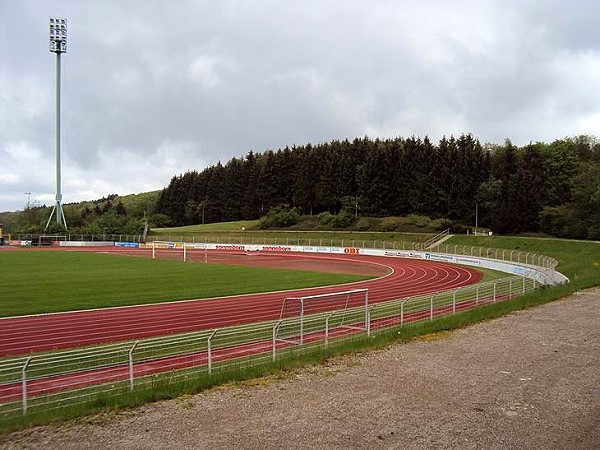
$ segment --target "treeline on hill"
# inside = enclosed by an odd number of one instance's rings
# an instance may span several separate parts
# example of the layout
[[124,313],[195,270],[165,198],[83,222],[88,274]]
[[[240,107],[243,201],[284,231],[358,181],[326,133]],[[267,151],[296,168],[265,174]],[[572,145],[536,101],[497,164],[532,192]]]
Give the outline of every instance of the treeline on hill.
[[543,232],[561,237],[600,239],[600,144],[588,136],[558,140],[549,144],[538,143],[517,147],[507,140],[503,145],[482,145],[471,134],[442,139],[436,145],[427,138],[361,139],[337,141],[315,145],[310,144],[261,153],[249,152],[245,157],[232,159],[225,164],[218,163],[200,172],[193,171],[173,177],[170,183],[158,196],[156,211],[170,218],[170,225],[178,226],[202,223],[255,219],[265,215],[272,208],[287,205],[304,215],[345,213],[376,217],[414,215],[448,219],[454,223],[473,224],[477,213],[480,225],[500,233]]
[[[155,226],[163,226],[168,222],[168,218],[154,212],[158,191],[124,196],[112,194],[97,200],[64,204],[63,207],[69,233],[89,235],[118,234],[140,235],[143,231],[146,219]],[[0,213],[0,223],[4,223],[6,231],[15,234],[36,234],[44,232],[52,208],[45,205],[40,205],[35,202],[26,206],[23,211]],[[63,232],[53,219],[49,225],[47,233]]]

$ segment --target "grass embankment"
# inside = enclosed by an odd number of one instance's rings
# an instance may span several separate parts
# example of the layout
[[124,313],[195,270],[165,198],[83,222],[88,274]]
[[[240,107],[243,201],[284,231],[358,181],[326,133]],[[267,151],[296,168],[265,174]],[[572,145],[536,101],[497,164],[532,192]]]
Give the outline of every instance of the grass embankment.
[[362,246],[363,242],[368,243],[379,242],[423,242],[432,237],[432,233],[375,232],[371,231],[364,232],[352,231],[293,231],[261,230],[251,229],[257,225],[258,221],[241,221],[239,222],[232,222],[168,228],[160,228],[152,229],[148,236],[148,240],[166,240],[196,242],[227,242],[236,243],[241,242],[249,244],[253,242],[258,244],[264,242],[275,244],[292,244],[308,245],[310,240],[312,245],[318,245],[320,240],[325,245],[329,245],[333,241],[334,245],[341,245],[343,240],[345,246],[351,246],[353,241],[356,246]]
[[555,288],[567,294],[579,290],[600,285],[600,242],[563,240],[548,238],[514,237],[493,236],[491,237],[453,236],[446,244],[466,245],[514,250],[536,253],[552,257],[558,260],[559,264],[556,269],[570,279],[570,284]]
[[0,252],[0,265],[3,277],[2,288],[4,293],[0,307],[0,317],[141,304],[273,291],[346,283],[370,278],[363,276],[210,264],[188,263],[171,260],[158,260],[79,252],[25,250]]

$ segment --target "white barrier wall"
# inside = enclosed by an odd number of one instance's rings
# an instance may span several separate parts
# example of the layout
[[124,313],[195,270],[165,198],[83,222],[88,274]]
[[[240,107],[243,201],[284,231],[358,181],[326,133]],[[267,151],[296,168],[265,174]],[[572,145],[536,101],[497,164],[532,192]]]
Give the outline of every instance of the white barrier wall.
[[63,247],[107,247],[111,246],[112,248],[116,244],[112,241],[60,241],[60,246]]
[[484,268],[530,278],[542,284],[551,285],[568,283],[569,279],[557,271],[530,265],[480,257],[448,254],[424,251],[394,250],[370,249],[350,247],[336,247],[314,246],[243,244],[186,243],[162,242],[147,245],[155,245],[155,248],[181,248],[185,245],[186,249],[200,249],[230,251],[290,252],[359,255],[420,259],[464,265]]

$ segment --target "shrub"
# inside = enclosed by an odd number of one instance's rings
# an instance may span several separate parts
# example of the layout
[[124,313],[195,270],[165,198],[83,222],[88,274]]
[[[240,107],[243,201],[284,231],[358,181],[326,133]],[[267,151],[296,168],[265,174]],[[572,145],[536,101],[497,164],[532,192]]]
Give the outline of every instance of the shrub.
[[319,222],[323,225],[329,225],[333,222],[334,216],[328,212],[323,212],[318,215],[318,218]]
[[296,209],[284,204],[285,205],[279,205],[270,209],[266,216],[261,218],[259,224],[259,229],[278,228],[286,228],[298,223],[300,217]]
[[331,226],[335,228],[347,228],[351,226],[356,221],[356,217],[350,213],[346,211],[342,211],[341,213],[333,217],[331,222]]
[[370,222],[367,218],[363,217],[357,221],[355,225],[355,229],[359,231],[365,231],[369,230],[371,226]]
[[440,218],[432,221],[431,222],[431,226],[435,229],[439,231],[443,231],[449,228],[453,228],[453,223],[451,220],[444,218]]
[[380,223],[378,227],[379,231],[386,232],[397,231],[401,223],[399,219],[395,217],[385,217]]
[[433,226],[432,221],[429,217],[413,214],[411,214],[407,216],[409,220],[409,224],[410,223],[420,228],[431,227]]

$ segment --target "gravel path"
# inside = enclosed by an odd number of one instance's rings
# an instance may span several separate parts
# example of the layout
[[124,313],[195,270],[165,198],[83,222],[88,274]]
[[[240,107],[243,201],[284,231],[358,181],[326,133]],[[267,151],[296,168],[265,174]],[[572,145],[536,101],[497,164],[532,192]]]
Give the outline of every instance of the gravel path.
[[396,344],[385,350],[338,358],[322,366],[308,367],[278,379],[262,379],[115,414],[106,414],[54,426],[38,427],[0,437],[0,448],[122,449],[243,448],[263,449],[268,448],[518,448],[587,449],[600,448],[600,289],[576,294],[566,299],[450,333],[442,333],[408,344]]

